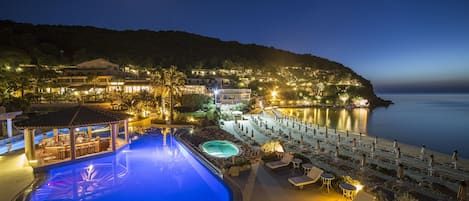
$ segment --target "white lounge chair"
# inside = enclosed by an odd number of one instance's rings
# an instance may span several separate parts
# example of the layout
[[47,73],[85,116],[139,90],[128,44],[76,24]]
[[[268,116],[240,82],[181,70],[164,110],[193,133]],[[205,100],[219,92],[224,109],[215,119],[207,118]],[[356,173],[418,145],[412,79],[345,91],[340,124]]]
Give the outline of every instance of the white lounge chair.
[[362,191],[360,191],[360,193],[359,191],[355,197],[354,197],[353,201],[373,201],[375,200],[375,196],[372,195],[366,192]]
[[308,173],[307,175],[300,176],[289,178],[288,179],[289,182],[295,186],[300,188],[301,190],[306,185],[315,183],[319,180],[321,175],[324,171],[321,169],[316,167],[312,167],[312,168]]
[[293,159],[294,156],[292,154],[286,153],[285,153],[283,157],[280,161],[274,161],[266,163],[266,166],[270,168],[271,169],[276,169],[282,167],[288,166]]

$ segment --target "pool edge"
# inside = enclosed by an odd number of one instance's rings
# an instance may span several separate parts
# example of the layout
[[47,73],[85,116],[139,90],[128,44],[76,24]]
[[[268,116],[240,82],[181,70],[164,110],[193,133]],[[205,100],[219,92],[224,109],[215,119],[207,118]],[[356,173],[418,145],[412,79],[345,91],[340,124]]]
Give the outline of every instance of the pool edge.
[[234,182],[232,181],[230,177],[226,177],[220,169],[209,161],[209,160],[191,146],[183,139],[179,136],[186,134],[187,134],[187,131],[179,130],[174,134],[174,136],[181,146],[188,151],[193,154],[199,163],[203,165],[205,168],[209,170],[210,174],[211,174],[224,185],[226,186],[229,191],[230,197],[230,201],[242,201],[243,199],[242,192],[239,186],[236,186]]

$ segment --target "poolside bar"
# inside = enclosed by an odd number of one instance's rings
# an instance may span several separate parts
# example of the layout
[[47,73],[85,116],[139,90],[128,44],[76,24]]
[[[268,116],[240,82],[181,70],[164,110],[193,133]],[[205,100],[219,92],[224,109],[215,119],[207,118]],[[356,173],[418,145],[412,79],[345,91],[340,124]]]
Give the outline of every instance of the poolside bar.
[[[62,162],[74,160],[93,155],[115,151],[129,142],[128,123],[129,115],[121,113],[83,106],[75,106],[55,112],[51,112],[44,115],[41,115],[16,123],[17,129],[23,129],[25,145],[25,153],[28,160],[33,167],[39,167]],[[34,144],[37,131],[43,133],[39,145]],[[49,137],[45,132],[52,131]]]

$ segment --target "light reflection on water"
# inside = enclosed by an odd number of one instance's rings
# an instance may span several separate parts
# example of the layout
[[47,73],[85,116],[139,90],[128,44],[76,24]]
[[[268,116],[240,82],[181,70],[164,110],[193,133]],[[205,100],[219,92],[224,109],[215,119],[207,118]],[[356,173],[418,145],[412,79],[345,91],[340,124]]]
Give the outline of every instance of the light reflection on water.
[[324,127],[333,128],[343,132],[348,131],[356,133],[362,132],[360,133],[367,134],[367,122],[369,113],[369,109],[365,108],[344,109],[344,108],[339,109],[335,108],[284,108],[278,110],[286,115],[294,117],[304,122],[311,123]]
[[227,186],[196,159],[194,155],[181,146],[178,142],[170,137],[166,141],[167,145],[163,145],[163,137],[159,135],[146,135],[131,143],[129,147],[113,155],[59,167],[49,170],[47,179],[32,194],[31,200],[35,201],[58,200],[91,200],[108,201],[131,200],[171,200],[178,201],[201,200],[212,201],[230,200],[231,195]]

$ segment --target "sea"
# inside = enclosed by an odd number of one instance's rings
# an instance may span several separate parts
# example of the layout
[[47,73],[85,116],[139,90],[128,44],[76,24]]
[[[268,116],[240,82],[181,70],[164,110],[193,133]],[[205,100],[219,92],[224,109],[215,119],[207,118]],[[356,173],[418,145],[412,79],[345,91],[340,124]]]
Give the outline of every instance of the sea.
[[322,108],[311,108],[279,109],[284,113],[288,115],[293,116],[305,121],[341,131],[348,131],[356,133],[362,133],[369,136],[376,136],[387,139],[392,140],[396,139],[398,142],[418,146],[424,145],[429,149],[440,152],[450,154],[455,150],[458,150],[459,156],[463,158],[469,159],[469,94],[378,94],[382,99],[391,100],[395,103],[387,107],[381,107],[373,109],[362,108],[346,109]]

